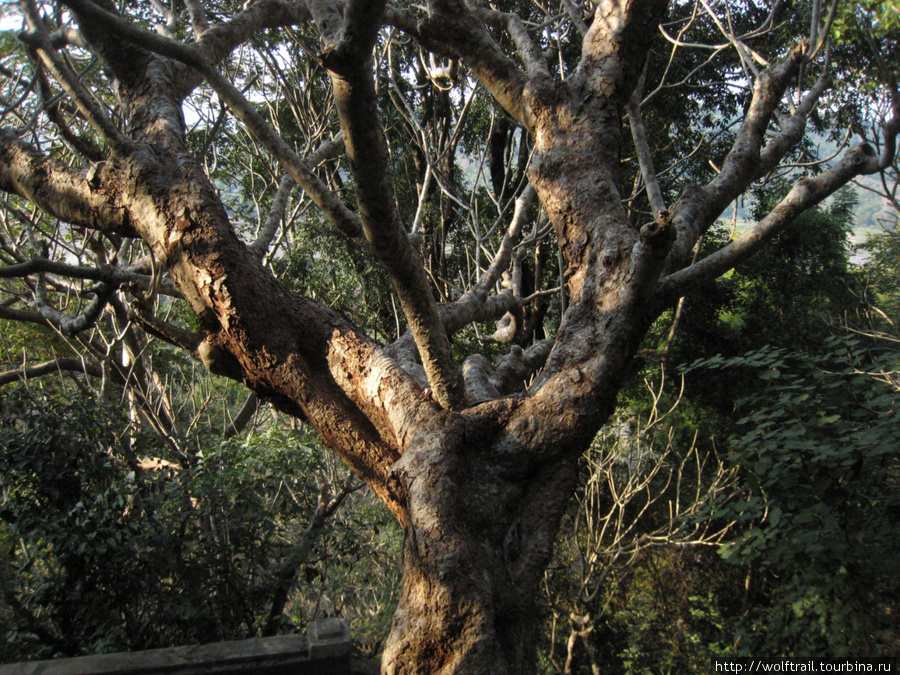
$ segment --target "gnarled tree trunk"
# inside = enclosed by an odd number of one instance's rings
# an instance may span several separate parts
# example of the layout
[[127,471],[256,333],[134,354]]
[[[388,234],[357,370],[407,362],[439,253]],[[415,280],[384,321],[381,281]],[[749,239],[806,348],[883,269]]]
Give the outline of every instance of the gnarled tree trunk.
[[[52,31],[34,3],[24,0],[25,41],[105,146],[81,149],[96,160],[67,164],[39,151],[10,129],[0,132],[0,187],[73,226],[96,230],[114,242],[138,237],[149,245],[156,263],[200,321],[198,333],[177,328],[137,306],[134,317],[153,333],[189,351],[213,372],[238,380],[283,411],[307,422],[387,504],[406,531],[403,590],[382,664],[386,673],[520,673],[533,671],[540,613],[535,602],[561,517],[577,483],[576,460],[612,413],[618,391],[641,340],[654,320],[683,293],[733,267],[806,209],[860,173],[876,171],[892,161],[897,120],[889,124],[881,157],[860,146],[827,171],[802,181],[754,230],[707,258],[686,264],[700,237],[733,199],[776,166],[800,136],[807,116],[829,83],[826,69],[790,113],[777,111],[788,87],[815,54],[802,46],[757,73],[745,119],[717,176],[705,186],[687,188],[679,201],[636,228],[623,207],[619,171],[626,103],[636,144],[642,144],[639,97],[632,98],[667,3],[663,0],[600,0],[588,23],[573,12],[572,31],[580,36],[580,60],[566,78],[556,77],[535,33],[519,16],[450,0],[429,0],[427,11],[362,0],[257,0],[211,28],[198,2],[189,3],[195,38],[187,43],[143,30],[119,14],[111,0],[59,0],[80,26],[82,43],[102,60],[119,98],[116,118],[98,105],[57,52],[67,33]],[[373,53],[384,26],[465,67],[531,138],[534,150],[518,209],[491,265],[453,302],[438,306],[414,241],[397,211],[377,97]],[[254,139],[313,200],[339,231],[366,250],[390,273],[409,331],[392,345],[379,345],[336,310],[286,289],[263,264],[258,246],[242,243],[200,159],[192,155],[180,109],[184,100],[204,79]],[[338,141],[302,159],[216,66],[259,31],[311,23],[319,33],[357,200],[351,210],[313,169],[342,143]],[[519,238],[534,193],[548,216],[561,254],[567,307],[554,340],[514,349],[495,362],[473,355],[461,366],[455,362],[449,338],[464,325],[500,317],[524,302],[512,292],[494,293]],[[0,316],[55,326],[64,332],[81,331],[95,314],[73,321],[48,305],[39,277],[31,310],[0,311]],[[118,289],[157,291],[148,279],[111,264],[82,275]],[[4,268],[3,276],[25,278],[64,268],[41,258]],[[648,152],[640,152],[642,177],[656,188],[652,202],[664,207]],[[494,39],[499,32],[515,48],[508,55]]]

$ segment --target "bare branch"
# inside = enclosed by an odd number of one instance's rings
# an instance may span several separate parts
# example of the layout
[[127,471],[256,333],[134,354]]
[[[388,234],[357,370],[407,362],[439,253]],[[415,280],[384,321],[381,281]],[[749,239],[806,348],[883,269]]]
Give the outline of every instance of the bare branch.
[[242,433],[259,408],[259,396],[254,392],[250,392],[238,413],[228,424],[223,433],[224,438],[230,438]]
[[575,3],[574,0],[562,0],[562,3],[565,10],[572,22],[578,32],[582,37],[586,35],[588,31],[588,27],[582,16],[580,6]]
[[260,0],[245,4],[245,9],[237,13],[228,21],[209,27],[200,0],[188,0],[187,3],[195,33],[200,33],[198,45],[206,60],[212,64],[219,63],[238,46],[265,29],[298,24],[310,20],[311,16],[306,2],[291,2],[287,0]]
[[635,88],[626,108],[631,132],[643,179],[646,186],[652,213],[659,213],[667,210],[652,161],[652,155],[643,122],[640,99],[643,91],[642,83]]
[[811,178],[802,178],[796,182],[786,197],[757,225],[721,249],[690,266],[666,277],[660,282],[657,292],[657,298],[667,304],[704,283],[723,274],[754,253],[779,232],[791,223],[796,216],[828,197],[866,169],[874,156],[874,150],[866,144],[856,146],[847,151],[838,163],[832,168]]
[[[411,25],[398,23],[393,24],[409,33],[431,51],[461,58],[471,70],[475,76],[514,119],[527,128],[531,128],[531,113],[528,99],[525,95],[526,76],[513,60],[506,56],[490,35],[483,24],[465,3],[454,0],[432,0],[429,4],[429,17],[411,30]],[[399,18],[392,14],[392,20]]]
[[71,372],[82,373],[99,378],[103,376],[102,368],[97,365],[86,363],[83,359],[69,358],[60,358],[16,370],[0,372],[0,386],[19,381],[25,381],[52,374],[57,374],[63,372]]
[[79,80],[59,56],[51,43],[50,37],[36,8],[31,0],[23,0],[22,5],[29,27],[29,32],[20,34],[20,39],[35,50],[46,67],[54,76],[95,130],[113,147],[123,151],[129,149],[132,143],[115,125],[86,90]]
[[[441,315],[448,332],[452,334],[464,326],[476,320],[475,316],[484,316],[482,307],[488,301],[490,291],[499,280],[503,272],[508,268],[514,248],[518,244],[523,226],[527,220],[531,206],[537,193],[529,183],[515,202],[515,210],[506,234],[501,243],[489,268],[474,287],[452,303],[441,308]],[[489,312],[489,316],[495,316],[494,312],[499,311],[498,307]],[[508,305],[504,311],[508,311]]]
[[6,307],[0,306],[0,319],[7,319],[7,320],[34,324],[46,327],[51,327],[51,323],[44,317],[38,313],[25,310],[19,310]]
[[[805,53],[805,45],[800,45],[785,59],[774,63],[760,73],[755,82],[752,99],[734,143],[720,171],[714,179],[704,187],[686,190],[672,209],[672,220],[677,230],[677,238],[667,265],[668,269],[676,269],[689,255],[698,239],[733,200],[765,171],[771,170],[771,162],[777,161],[790,146],[788,142],[795,137],[795,129],[805,124],[805,116],[799,117],[781,140],[776,142],[766,156],[766,164],[762,163],[761,152],[767,127],[793,75],[797,73]],[[813,105],[819,96],[807,98]]]
[[95,166],[85,170],[76,170],[53,158],[46,157],[22,141],[11,130],[0,130],[0,189],[23,197],[46,212],[67,222],[106,232],[112,232],[131,237],[137,236],[125,210],[120,208],[105,195],[93,189],[93,178],[102,167]]
[[[74,278],[102,282],[110,285],[119,286],[127,284],[136,284],[145,290],[149,290],[152,284],[152,275],[145,274],[140,272],[141,266],[131,266],[124,268],[112,265],[102,265],[97,267],[79,266],[53,261],[43,258],[35,258],[25,262],[0,268],[0,278],[16,278],[45,273]],[[157,289],[169,296],[180,297],[179,291],[169,282]]]
[[61,115],[62,102],[51,95],[50,85],[43,68],[39,68],[36,79],[38,83],[39,91],[44,103],[44,108],[47,115],[59,131],[63,139],[79,154],[88,160],[98,162],[105,160],[105,153],[92,141],[74,133]]
[[202,38],[205,33],[209,30],[209,24],[207,20],[206,13],[202,0],[185,0],[185,4],[188,10],[194,34],[198,40]]
[[[450,349],[449,340],[439,316],[437,306],[419,254],[412,245],[396,211],[386,148],[378,112],[371,50],[377,33],[368,28],[372,22],[379,26],[381,13],[376,3],[351,3],[343,31],[334,30],[342,42],[327,47],[324,62],[330,73],[347,153],[354,178],[364,234],[379,260],[390,273],[436,399],[446,408],[463,407],[465,400],[463,380]],[[362,4],[370,8],[363,12]]]
[[333,498],[325,484],[321,485],[316,509],[304,534],[280,563],[277,571],[278,585],[274,595],[267,623],[262,631],[263,635],[274,635],[278,631],[280,619],[299,570],[308,559],[316,542],[322,534],[325,523],[338,509],[348,496],[359,487],[351,474],[345,478],[337,494]]
[[199,360],[203,360],[199,353],[200,346],[203,341],[203,335],[176,326],[157,317],[137,304],[133,304],[129,317],[138,323],[148,333],[166,342],[184,350]]
[[290,175],[284,175],[280,181],[265,221],[260,229],[256,240],[248,246],[248,250],[258,259],[263,259],[274,237],[280,223],[284,217],[289,196],[296,183]]
[[506,30],[512,39],[525,67],[527,75],[532,83],[539,82],[548,85],[551,79],[546,57],[529,34],[520,16],[514,13],[503,13],[478,7],[475,11],[477,17],[489,25],[493,24],[502,29]]
[[105,284],[101,284],[93,291],[94,297],[88,304],[81,313],[73,317],[53,307],[49,300],[42,275],[35,285],[34,297],[30,304],[35,310],[39,314],[58,329],[63,335],[70,336],[74,335],[93,326],[105,308],[115,291],[115,286]]
[[179,61],[194,68],[203,75],[219,96],[245,125],[250,133],[277,159],[300,186],[310,195],[313,200],[331,219],[339,230],[358,243],[362,243],[362,233],[358,217],[343,204],[312,171],[309,167],[271,127],[233,84],[229,81],[194,48],[141,29],[116,15],[102,9],[88,0],[68,0],[69,5],[77,8],[92,19],[118,32],[124,38],[149,50]]

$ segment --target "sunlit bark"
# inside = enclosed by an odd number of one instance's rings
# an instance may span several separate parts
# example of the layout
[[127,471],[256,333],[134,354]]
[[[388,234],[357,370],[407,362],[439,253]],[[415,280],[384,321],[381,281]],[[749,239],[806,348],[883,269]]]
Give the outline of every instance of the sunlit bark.
[[[668,5],[662,0],[601,0],[587,24],[570,2],[581,57],[563,79],[541,42],[545,36],[519,16],[451,0],[431,0],[426,11],[364,2],[259,0],[214,26],[200,2],[187,3],[193,41],[182,42],[141,28],[105,0],[62,0],[115,84],[102,108],[62,60],[36,5],[24,0],[30,24],[25,41],[72,99],[76,124],[93,126],[106,146],[104,161],[67,165],[11,129],[0,130],[0,189],[63,222],[100,233],[115,245],[107,263],[88,269],[45,257],[5,260],[0,278],[21,279],[31,295],[28,309],[0,305],[0,318],[28,321],[69,334],[91,327],[112,294],[124,289],[140,301],[134,317],[147,331],[182,347],[215,373],[234,379],[287,413],[303,420],[381,497],[407,531],[403,591],[382,667],[389,673],[520,673],[534,671],[539,586],[563,512],[577,484],[577,460],[610,415],[635,353],[651,323],[682,295],[749,257],[794,218],[861,173],[876,171],[893,162],[899,112],[885,127],[881,155],[859,145],[833,167],[796,183],[789,195],[753,229],[711,256],[689,263],[697,242],[736,197],[777,166],[802,137],[805,122],[831,83],[825,68],[789,114],[782,111],[787,90],[813,61],[804,45],[758,70],[740,36],[729,36],[754,82],[748,108],[721,170],[707,185],[687,187],[667,211],[643,126],[638,82]],[[406,224],[397,208],[377,80],[385,25],[466,70],[531,138],[526,186],[513,186],[497,250],[481,262],[483,242],[473,243],[474,271],[453,302],[440,306],[415,237],[432,176],[446,199],[457,198],[441,181],[442,162],[428,163],[416,216]],[[264,263],[295,183],[332,225],[388,271],[409,333],[387,347],[373,340],[341,313],[281,284]],[[315,24],[342,134],[305,159],[221,68],[232,52],[261,30]],[[242,241],[214,182],[192,150],[181,108],[185,98],[205,81],[250,138],[280,165],[277,197],[253,244]],[[458,365],[450,343],[453,334],[476,321],[523,316],[521,273],[497,291],[527,235],[533,246],[552,237],[559,251],[564,313],[553,338],[516,346],[495,362],[475,353]],[[657,214],[645,224],[630,220],[621,178],[622,147],[632,135]],[[43,274],[102,282],[76,317],[66,315],[49,301]],[[199,322],[199,332],[178,329],[152,314],[152,296],[161,290],[184,299]],[[315,168],[344,147],[354,190],[353,203]],[[0,384],[60,369],[98,374],[97,366],[62,359],[0,375]],[[115,263],[128,237],[140,237],[152,253],[150,274]],[[527,234],[536,196],[544,215]],[[445,127],[443,153],[457,151]],[[523,144],[519,149],[522,173],[528,161]]]

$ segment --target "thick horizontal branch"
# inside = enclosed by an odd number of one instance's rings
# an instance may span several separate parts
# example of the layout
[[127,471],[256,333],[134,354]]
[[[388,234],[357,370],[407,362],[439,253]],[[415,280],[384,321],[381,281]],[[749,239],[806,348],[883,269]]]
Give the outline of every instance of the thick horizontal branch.
[[71,316],[53,306],[47,297],[42,278],[35,286],[34,298],[31,304],[37,313],[44,317],[62,333],[67,336],[72,336],[92,327],[100,317],[116,290],[114,285],[100,283],[94,291],[94,297],[80,314]]
[[48,375],[57,374],[63,372],[69,372],[82,373],[99,378],[103,376],[103,371],[100,365],[86,363],[82,359],[71,358],[60,358],[16,370],[0,372],[0,386],[19,381],[25,381]]
[[34,311],[16,309],[0,306],[0,319],[2,319],[24,323],[30,323],[50,328],[51,324],[45,317]]
[[[294,25],[310,20],[311,15],[306,2],[299,2],[287,0],[258,0],[245,4],[245,9],[227,21],[210,27],[203,32],[198,42],[206,58],[213,63],[218,63],[231,53],[234,49],[260,33],[263,29]],[[195,8],[189,7],[193,13],[201,14],[202,10],[199,5]]]
[[132,237],[138,236],[129,219],[126,210],[118,207],[106,195],[92,190],[92,169],[77,170],[55,159],[47,157],[19,139],[15,133],[9,130],[0,130],[0,189],[24,198],[47,213],[66,222],[109,233]]

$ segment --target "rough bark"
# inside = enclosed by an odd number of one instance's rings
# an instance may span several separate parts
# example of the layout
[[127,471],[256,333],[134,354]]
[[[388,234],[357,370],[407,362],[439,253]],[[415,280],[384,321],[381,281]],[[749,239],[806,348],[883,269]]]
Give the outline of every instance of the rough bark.
[[[196,41],[189,45],[142,30],[118,14],[110,1],[64,0],[81,24],[83,37],[116,78],[123,125],[83,101],[80,114],[100,130],[111,149],[103,162],[81,169],[50,158],[9,130],[0,130],[0,187],[61,220],[115,237],[140,237],[200,322],[200,336],[169,336],[201,359],[210,371],[235,379],[286,413],[305,420],[387,504],[407,532],[403,589],[382,665],[387,673],[532,673],[540,614],[535,602],[561,516],[577,482],[576,460],[614,410],[616,396],[642,338],[655,318],[680,295],[749,256],[795,216],[856,176],[893,159],[898,122],[889,123],[881,159],[860,147],[838,166],[798,185],[757,228],[714,255],[684,267],[699,237],[749,183],[773,168],[802,134],[802,125],[829,82],[823,76],[768,143],[765,135],[807,52],[799,48],[759,74],[744,123],[721,171],[708,185],[686,191],[670,211],[636,229],[623,208],[619,170],[627,105],[649,183],[653,170],[640,124],[640,103],[632,94],[667,4],[662,0],[600,0],[589,27],[581,21],[581,59],[569,77],[556,80],[533,35],[519,17],[451,0],[431,0],[424,18],[380,3],[260,0],[220,25],[210,26],[199,2],[188,3]],[[393,26],[436,53],[460,60],[532,139],[534,151],[525,188],[493,265],[453,303],[438,307],[420,257],[396,210],[376,94],[373,49],[382,22]],[[353,209],[347,206],[215,66],[256,31],[308,21],[319,29],[356,192]],[[338,312],[282,286],[262,262],[293,180],[342,233],[371,253],[392,277],[411,334],[385,348]],[[511,261],[534,195],[549,218],[563,261],[567,308],[554,341],[516,349],[498,363],[473,355],[461,369],[453,359],[449,337],[465,325],[521,308],[523,298],[491,291]],[[271,219],[255,245],[241,242],[213,182],[188,147],[181,107],[184,97],[204,79],[286,174]],[[0,317],[62,327],[69,325],[40,297],[44,272],[100,281],[112,288],[144,281],[126,269],[102,267],[92,271],[42,260],[21,260],[3,269],[2,278],[38,278],[31,312],[0,306]],[[53,65],[52,43],[35,17],[30,44]],[[61,361],[1,376],[7,381],[78,365]],[[70,74],[58,69],[73,98],[83,98]],[[503,31],[516,53],[506,53],[493,36]],[[167,328],[147,318],[148,329],[165,336]],[[654,185],[654,202],[663,205],[661,191]],[[542,368],[528,389],[524,381]]]

